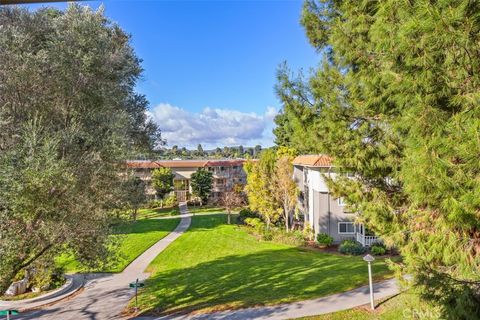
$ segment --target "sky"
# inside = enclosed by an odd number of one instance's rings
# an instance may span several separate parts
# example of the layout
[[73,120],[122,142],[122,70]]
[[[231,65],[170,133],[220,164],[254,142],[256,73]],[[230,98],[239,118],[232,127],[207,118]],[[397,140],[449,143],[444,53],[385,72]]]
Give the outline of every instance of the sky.
[[[275,94],[276,70],[281,63],[286,61],[292,70],[303,69],[307,71],[319,62],[319,57],[310,45],[299,22],[302,5],[300,1],[173,1],[109,0],[103,1],[87,1],[81,3],[96,9],[103,4],[106,16],[118,24],[132,36],[132,44],[136,53],[143,61],[144,74],[136,89],[145,95],[150,103],[149,115],[157,122],[169,147],[175,145],[195,148],[200,143],[206,148],[243,145],[252,146],[259,144],[265,147],[273,145],[273,119],[281,105]],[[65,2],[47,5],[65,9]],[[33,10],[43,5],[27,5]]]

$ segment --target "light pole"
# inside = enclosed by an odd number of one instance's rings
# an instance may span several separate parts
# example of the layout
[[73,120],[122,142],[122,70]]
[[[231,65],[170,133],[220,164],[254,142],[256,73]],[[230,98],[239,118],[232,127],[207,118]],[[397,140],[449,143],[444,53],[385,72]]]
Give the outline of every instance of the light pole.
[[373,310],[375,309],[374,300],[373,284],[372,280],[371,261],[372,263],[375,259],[372,255],[368,254],[362,258],[362,259],[368,263],[369,282],[370,295],[370,299],[371,309]]

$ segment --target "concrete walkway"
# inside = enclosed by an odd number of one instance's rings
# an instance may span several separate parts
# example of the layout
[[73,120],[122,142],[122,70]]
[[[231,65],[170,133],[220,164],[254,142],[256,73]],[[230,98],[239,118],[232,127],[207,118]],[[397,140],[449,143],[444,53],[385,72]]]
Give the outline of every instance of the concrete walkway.
[[188,213],[186,205],[180,205],[181,220],[176,229],[148,249],[125,268],[123,272],[115,274],[94,274],[87,276],[86,283],[83,291],[72,297],[47,307],[15,316],[11,319],[47,319],[76,320],[87,319],[91,320],[108,319],[117,319],[122,318],[121,313],[134,294],[134,290],[129,288],[129,283],[134,282],[137,278],[141,281],[145,280],[150,275],[144,271],[151,261],[171,243],[190,227],[191,217]]
[[[189,319],[202,320],[245,320],[249,319],[272,320],[294,319],[303,317],[319,315],[345,310],[364,305],[369,303],[369,290],[367,285],[353,290],[320,298],[271,306],[247,308],[243,309],[219,312],[197,315],[173,315],[161,317],[138,317],[137,320],[185,320]],[[396,294],[400,292],[400,289],[395,278],[374,284],[375,301],[378,301]]]

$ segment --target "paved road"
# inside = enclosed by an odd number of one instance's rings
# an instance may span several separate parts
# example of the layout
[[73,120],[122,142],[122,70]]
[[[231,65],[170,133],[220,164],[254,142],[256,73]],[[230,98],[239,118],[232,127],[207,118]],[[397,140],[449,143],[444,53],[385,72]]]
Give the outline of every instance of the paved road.
[[135,281],[136,277],[141,281],[150,276],[144,271],[151,261],[171,243],[187,230],[191,222],[191,218],[187,211],[186,206],[181,206],[181,221],[175,230],[148,249],[128,266],[123,272],[116,274],[99,274],[91,275],[87,281],[84,291],[66,300],[40,310],[29,312],[19,316],[12,317],[12,320],[21,319],[36,319],[81,320],[86,319],[93,320],[116,319],[121,318],[121,313],[134,293],[134,290],[128,288],[129,283]]
[[[157,317],[139,317],[135,320],[188,320],[192,319],[199,320],[246,320],[250,319],[271,320],[277,320],[292,319],[329,313],[349,309],[369,303],[369,290],[367,285],[353,290],[320,298],[271,306],[250,308],[199,315],[184,315]],[[400,289],[395,279],[389,280],[374,284],[375,299],[377,301],[399,293]]]

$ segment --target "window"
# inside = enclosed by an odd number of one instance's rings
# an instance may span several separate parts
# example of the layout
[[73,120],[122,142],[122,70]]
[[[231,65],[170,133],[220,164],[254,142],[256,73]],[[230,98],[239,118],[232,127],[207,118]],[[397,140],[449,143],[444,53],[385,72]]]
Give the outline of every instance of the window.
[[339,222],[338,225],[338,233],[341,234],[351,234],[355,233],[355,226],[353,222]]
[[340,197],[339,199],[338,197],[338,205],[341,206],[345,206],[346,204],[343,198],[344,197]]

